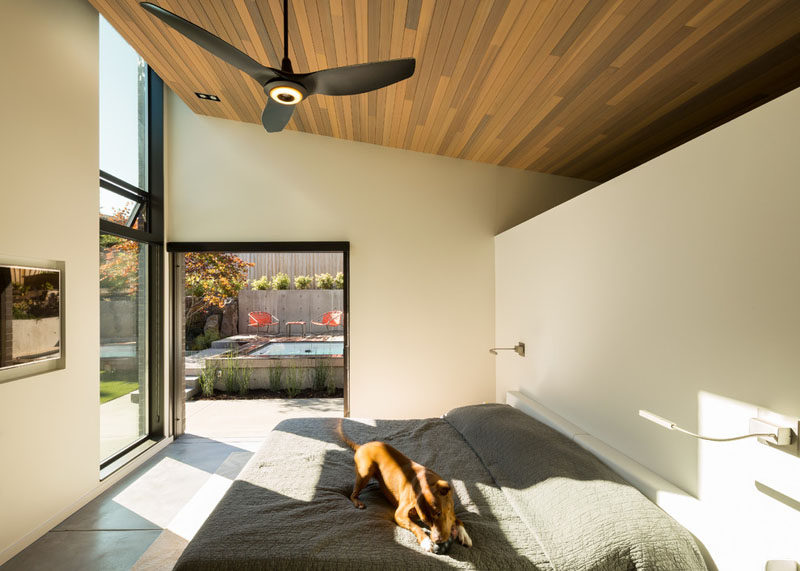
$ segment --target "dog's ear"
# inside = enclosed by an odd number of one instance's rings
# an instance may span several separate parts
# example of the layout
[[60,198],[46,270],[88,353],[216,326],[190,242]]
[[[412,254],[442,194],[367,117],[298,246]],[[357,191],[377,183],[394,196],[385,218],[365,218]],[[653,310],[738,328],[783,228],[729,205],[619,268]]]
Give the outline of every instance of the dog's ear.
[[436,491],[439,495],[446,496],[451,490],[451,486],[446,480],[440,480],[435,483],[434,487]]

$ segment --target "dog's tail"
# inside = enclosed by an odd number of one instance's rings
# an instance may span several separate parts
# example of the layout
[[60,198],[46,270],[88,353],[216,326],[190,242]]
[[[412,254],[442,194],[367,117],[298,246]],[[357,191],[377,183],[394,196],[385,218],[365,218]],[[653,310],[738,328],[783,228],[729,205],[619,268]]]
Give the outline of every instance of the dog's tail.
[[337,425],[337,432],[339,436],[352,450],[356,451],[360,446],[349,438],[344,432],[343,427],[343,423],[342,419],[339,419]]

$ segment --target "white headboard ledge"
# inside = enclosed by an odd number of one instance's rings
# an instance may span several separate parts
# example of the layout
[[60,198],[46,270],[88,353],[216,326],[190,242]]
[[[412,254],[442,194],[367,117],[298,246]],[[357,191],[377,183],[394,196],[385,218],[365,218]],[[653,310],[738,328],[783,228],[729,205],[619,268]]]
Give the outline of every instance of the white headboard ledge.
[[701,540],[708,530],[699,500],[609,445],[591,435],[581,428],[536,401],[517,391],[506,392],[506,403],[567,436],[596,456],[668,513],[694,535],[710,570],[718,569]]

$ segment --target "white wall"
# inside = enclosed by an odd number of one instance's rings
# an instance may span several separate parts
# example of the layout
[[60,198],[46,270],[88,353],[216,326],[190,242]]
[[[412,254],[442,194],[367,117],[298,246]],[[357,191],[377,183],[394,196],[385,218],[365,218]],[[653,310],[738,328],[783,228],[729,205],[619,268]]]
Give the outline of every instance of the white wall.
[[763,483],[796,501],[800,500],[800,460],[749,440],[733,444],[701,444],[638,418],[637,409],[646,408],[692,430],[721,435],[744,434],[757,406],[800,417],[800,189],[798,163],[800,144],[800,90],[796,90],[496,237],[496,292],[497,344],[507,345],[519,340],[527,342],[528,356],[502,355],[497,358],[497,399],[502,401],[505,391],[518,389],[692,493],[699,494],[704,507],[703,537],[722,569],[763,569],[766,559],[800,559],[800,512],[756,490]]
[[51,259],[65,262],[63,297],[66,332],[64,343],[67,368],[0,384],[0,562],[12,554],[6,551],[98,484],[99,411],[98,406],[98,129],[97,12],[82,0],[42,0],[35,2],[4,2],[0,19],[0,57],[4,86],[0,117],[0,257],[20,259]]
[[592,183],[289,131],[267,135],[261,126],[196,116],[174,94],[169,97],[168,200],[170,209],[168,241],[351,241],[351,411],[354,416],[403,417],[438,415],[455,406],[494,399],[494,363],[487,351],[494,338],[494,236],[497,228],[517,221],[524,210],[507,197],[534,194],[549,206],[589,188]]

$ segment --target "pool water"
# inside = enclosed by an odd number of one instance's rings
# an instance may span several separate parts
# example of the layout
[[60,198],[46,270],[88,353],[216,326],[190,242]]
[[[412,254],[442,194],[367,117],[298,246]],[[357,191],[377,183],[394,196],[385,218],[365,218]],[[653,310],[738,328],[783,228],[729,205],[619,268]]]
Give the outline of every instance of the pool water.
[[297,356],[320,355],[342,355],[344,342],[310,342],[272,342],[262,346],[248,355],[253,356],[262,355],[267,356]]

